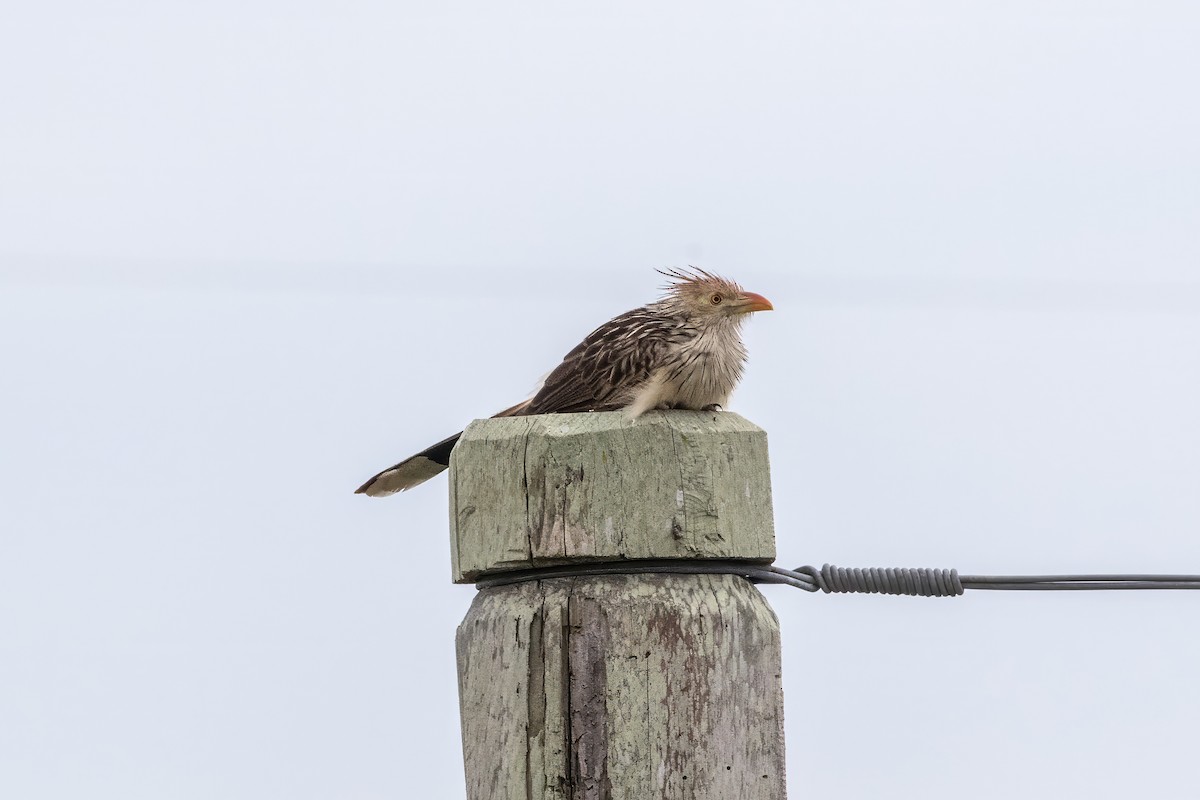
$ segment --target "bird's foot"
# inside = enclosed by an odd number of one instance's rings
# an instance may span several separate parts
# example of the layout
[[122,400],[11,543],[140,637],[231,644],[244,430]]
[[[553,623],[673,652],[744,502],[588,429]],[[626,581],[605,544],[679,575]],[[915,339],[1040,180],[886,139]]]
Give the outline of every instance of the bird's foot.
[[719,412],[723,411],[722,405],[718,403],[714,403],[705,406],[700,410],[707,412]]

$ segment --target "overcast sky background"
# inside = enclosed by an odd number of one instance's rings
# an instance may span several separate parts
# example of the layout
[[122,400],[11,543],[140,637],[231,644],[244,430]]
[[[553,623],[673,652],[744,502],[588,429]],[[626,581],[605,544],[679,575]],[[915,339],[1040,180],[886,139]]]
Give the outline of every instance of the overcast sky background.
[[[1200,572],[1200,11],[1190,2],[889,2],[472,4],[266,2],[6,4],[0,19],[0,798],[226,799],[463,798],[452,634],[475,590],[450,584],[445,479],[383,502],[350,494],[365,477],[466,424],[518,400],[594,325],[656,296],[658,267],[694,264],[728,274],[776,303],[746,328],[752,363],[732,407],[770,432],[780,564],[955,566],[965,573]],[[1200,713],[1200,593],[972,593],[960,600],[816,596],[767,587],[783,628],[789,773],[792,796],[1168,797],[1195,788],[1195,721]]]

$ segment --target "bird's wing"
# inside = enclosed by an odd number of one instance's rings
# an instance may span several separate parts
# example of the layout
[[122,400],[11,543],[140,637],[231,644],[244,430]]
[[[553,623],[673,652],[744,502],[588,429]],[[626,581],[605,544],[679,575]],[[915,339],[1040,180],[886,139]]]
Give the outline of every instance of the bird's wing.
[[635,388],[648,380],[672,348],[695,336],[697,332],[681,319],[663,314],[647,306],[618,316],[596,329],[564,357],[563,361],[551,372],[540,389],[521,413],[530,414],[617,410],[628,403]]

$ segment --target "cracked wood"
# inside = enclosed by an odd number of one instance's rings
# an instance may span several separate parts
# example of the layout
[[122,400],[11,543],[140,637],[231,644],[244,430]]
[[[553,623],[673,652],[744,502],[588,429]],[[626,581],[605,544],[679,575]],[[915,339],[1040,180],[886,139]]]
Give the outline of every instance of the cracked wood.
[[588,561],[653,558],[739,558],[770,562],[775,554],[766,433],[740,416],[726,412],[653,411],[633,421],[620,412],[489,419],[471,423],[451,456],[451,533],[454,580],[468,583],[484,572]]
[[478,594],[457,635],[465,764],[468,800],[702,800],[782,800],[785,796],[780,646],[776,618],[757,589],[741,578],[724,575],[651,575],[557,579],[484,590]]

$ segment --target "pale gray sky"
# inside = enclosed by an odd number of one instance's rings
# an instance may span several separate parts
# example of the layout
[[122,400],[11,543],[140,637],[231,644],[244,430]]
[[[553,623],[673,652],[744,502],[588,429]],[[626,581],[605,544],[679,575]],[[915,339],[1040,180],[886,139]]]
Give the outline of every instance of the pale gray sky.
[[[0,9],[0,738],[0,798],[224,799],[463,798],[452,636],[474,590],[450,585],[444,479],[384,502],[349,494],[377,469],[523,396],[592,326],[655,295],[655,267],[693,263],[728,274],[776,303],[747,328],[752,364],[732,407],[770,432],[781,564],[953,566],[970,573],[1200,570],[1200,103],[1200,12],[1189,2],[1041,2],[1002,3],[557,4],[267,3],[36,3]],[[955,601],[813,596],[766,588],[784,629],[790,784],[794,796],[1120,797],[1176,794],[1195,785],[1199,593],[973,594]]]

